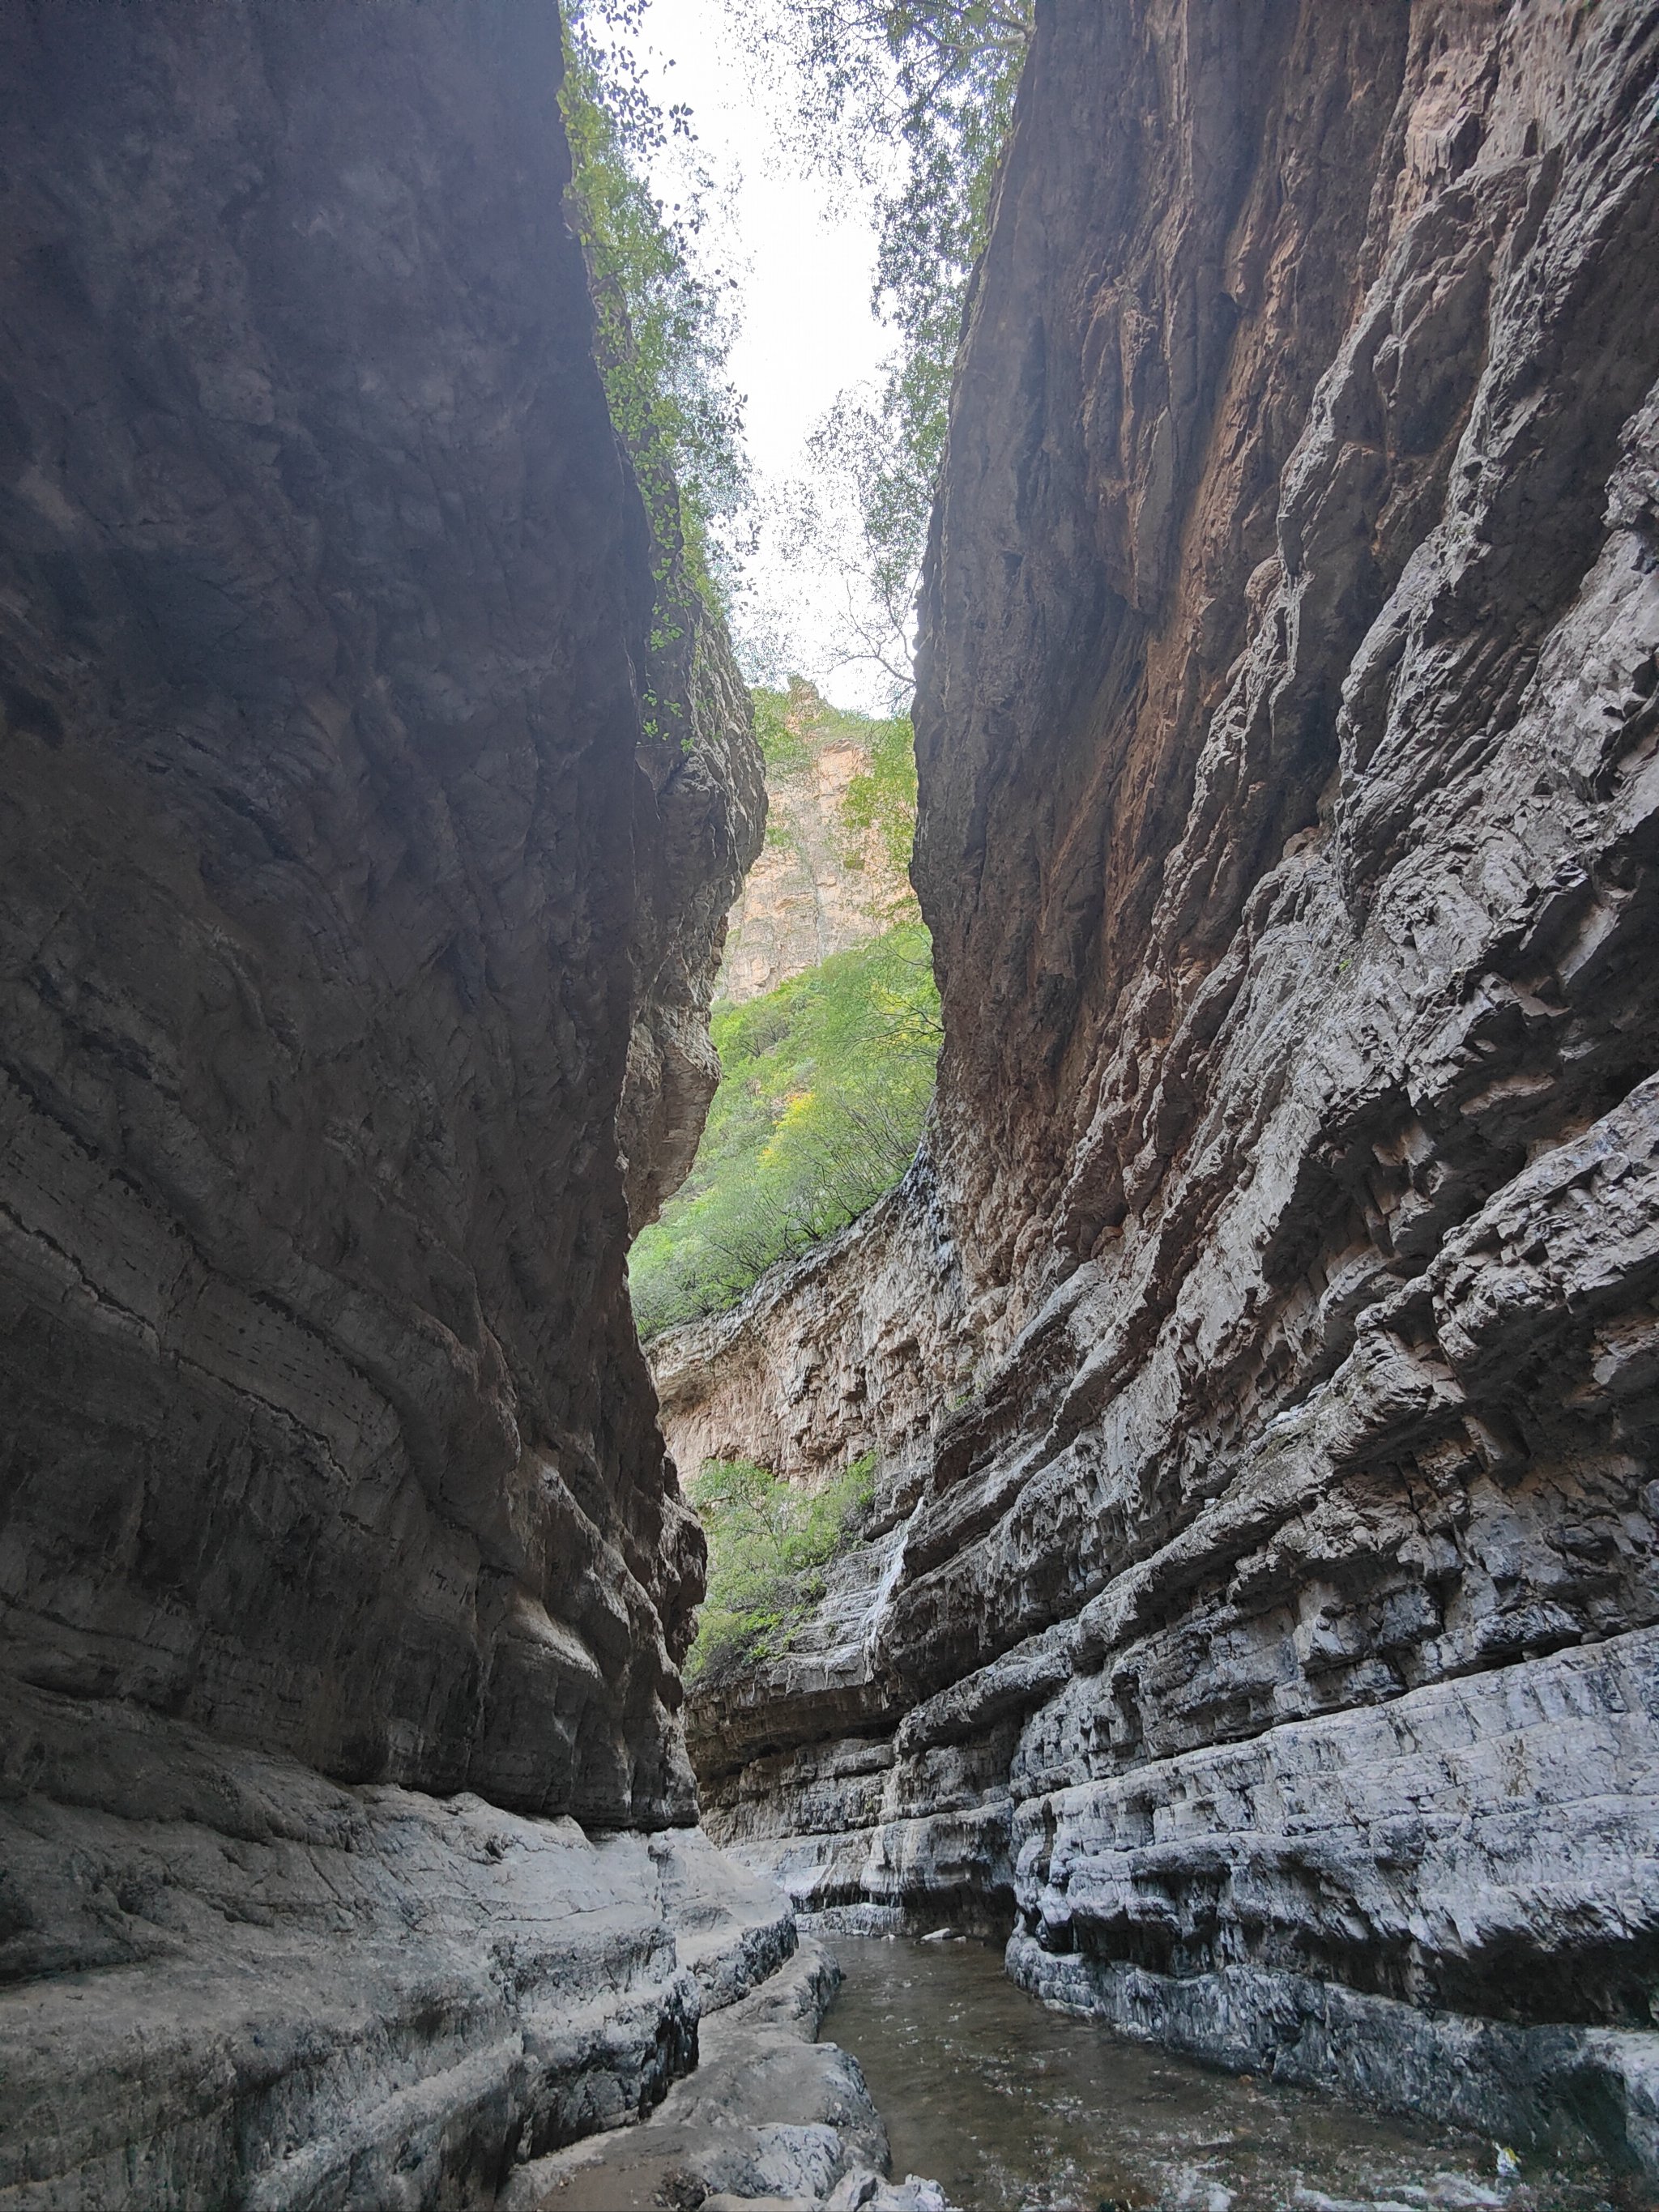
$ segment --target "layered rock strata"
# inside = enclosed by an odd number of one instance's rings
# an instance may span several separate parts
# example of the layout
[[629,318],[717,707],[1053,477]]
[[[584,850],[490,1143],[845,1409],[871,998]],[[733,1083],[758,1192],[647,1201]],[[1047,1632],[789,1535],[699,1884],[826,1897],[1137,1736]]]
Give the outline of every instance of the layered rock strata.
[[744,695],[711,626],[686,671],[693,741],[667,761],[641,725],[653,586],[647,525],[601,391],[580,250],[563,222],[559,22],[552,5],[88,5],[9,11],[0,28],[7,347],[0,368],[0,1654],[8,1835],[2,1881],[6,2203],[486,2203],[514,2155],[655,2094],[694,2051],[696,2002],[657,1875],[696,1845],[588,1844],[580,1830],[665,1830],[696,1818],[677,1667],[701,1584],[702,1543],[665,1461],[626,1300],[623,1139],[636,1207],[671,1184],[712,1079],[696,1028],[762,800]]
[[745,1880],[695,1828],[590,1839],[573,1820],[524,1817],[464,1792],[441,1798],[392,1784],[337,1785],[289,1759],[240,1748],[129,1702],[74,1700],[21,1686],[10,1690],[0,1832],[5,1915],[0,2057],[7,2128],[0,2154],[0,2202],[8,2207],[241,2205],[276,2212],[352,2206],[484,2204],[556,2146],[644,2115],[696,2058],[701,2018],[741,1999],[794,1950],[794,1924],[773,1885]]
[[[896,1380],[904,1444],[866,1559],[842,1563],[823,1620],[799,1653],[711,1691],[692,1721],[711,1826],[816,1905],[1005,1912],[1018,1976],[1142,2035],[1537,2140],[1587,2124],[1620,2155],[1659,2164],[1653,2007],[1659,1990],[1655,1436],[1659,1435],[1659,1025],[1649,971],[1659,931],[1659,21],[1647,6],[1113,4],[1041,10],[958,370],[927,576],[916,726],[922,804],[914,875],[935,944],[947,1034],[927,1177],[961,1292],[934,1327],[978,1363],[971,1401],[918,1415],[930,1378],[921,1340]],[[858,1397],[859,1235],[764,1318],[774,1386],[746,1381],[757,1444]],[[868,1262],[882,1310],[905,1307],[884,1270],[902,1231],[881,1220]]]
[[736,1309],[663,1332],[650,1341],[649,1357],[664,1433],[678,1467],[694,1472],[708,1458],[749,1457],[811,1488],[870,1451],[884,1459],[888,1496],[910,1503],[906,1471],[921,1468],[927,1441],[950,1400],[965,1398],[975,1369],[975,1341],[965,1323],[963,1263],[929,1158],[924,1152],[899,1185],[851,1229],[764,1275]]

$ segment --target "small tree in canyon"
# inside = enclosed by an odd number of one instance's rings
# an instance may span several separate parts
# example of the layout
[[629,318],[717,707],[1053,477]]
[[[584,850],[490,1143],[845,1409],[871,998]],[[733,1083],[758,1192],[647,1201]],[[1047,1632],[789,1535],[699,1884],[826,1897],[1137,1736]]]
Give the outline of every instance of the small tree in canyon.
[[873,663],[891,679],[896,701],[910,690],[911,635],[920,565],[945,442],[951,380],[972,270],[986,240],[994,185],[1030,33],[1033,0],[764,0],[739,12],[760,64],[787,74],[805,159],[835,185],[872,193],[879,234],[873,305],[898,340],[878,389],[842,393],[811,441],[816,480],[796,495],[795,537],[833,568],[848,568],[838,524],[848,508],[856,519],[857,575],[845,574],[848,659]]

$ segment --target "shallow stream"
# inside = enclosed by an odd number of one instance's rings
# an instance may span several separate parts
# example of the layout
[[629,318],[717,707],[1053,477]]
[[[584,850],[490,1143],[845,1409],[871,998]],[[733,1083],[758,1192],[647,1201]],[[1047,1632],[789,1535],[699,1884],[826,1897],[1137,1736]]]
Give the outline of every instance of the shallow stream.
[[1000,1950],[975,1941],[831,1938],[847,1978],[822,2031],[857,2057],[889,2129],[894,2173],[934,2177],[963,2212],[1421,2212],[1432,2207],[1578,2212],[1644,2203],[1592,2170],[1527,2158],[1517,2179],[1498,2179],[1495,2147],[1462,2134],[1363,2112],[1309,2092],[1216,2072],[1051,2010],[1005,1978]]

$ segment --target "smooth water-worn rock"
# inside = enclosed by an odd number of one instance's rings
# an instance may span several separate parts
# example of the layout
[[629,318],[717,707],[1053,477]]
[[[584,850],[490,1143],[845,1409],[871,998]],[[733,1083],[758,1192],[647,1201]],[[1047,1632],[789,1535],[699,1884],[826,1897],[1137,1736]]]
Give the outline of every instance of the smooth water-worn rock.
[[[892,1469],[863,1582],[867,1606],[832,1608],[788,1660],[712,1692],[692,1719],[710,1825],[817,1907],[1003,1913],[1013,1970],[1034,1987],[1212,2058],[1547,2136],[1586,2124],[1618,2155],[1658,2164],[1654,2003],[1659,1996],[1659,17],[1633,0],[1595,9],[1153,1],[1041,10],[952,398],[949,452],[928,554],[916,714],[921,819],[914,864],[934,939],[947,1037],[919,1212],[900,1194],[664,1377],[674,1413],[809,1474],[790,1439],[841,1433],[850,1446],[890,1439],[843,1407],[890,1401]],[[890,1255],[924,1255],[908,1298]],[[907,1347],[883,1317],[927,1317]]]
[[815,1943],[803,1944],[785,1972],[708,2023],[696,2074],[677,2084],[646,2126],[599,2137],[527,2166],[502,2197],[503,2212],[646,2212],[672,2203],[777,2205],[798,2212],[829,2206],[835,2212],[912,2212],[884,2183],[890,2156],[884,2131],[857,2063],[835,2045],[816,2040],[824,2011],[840,1977],[833,1960]]
[[[608,418],[580,249],[564,223],[560,23],[550,4],[70,4],[0,22],[7,347],[0,368],[0,1716],[6,1774],[4,2120],[8,2203],[485,2203],[514,2146],[653,2098],[694,2049],[696,2010],[643,1844],[590,1847],[575,1828],[659,1830],[696,1819],[678,1669],[702,1583],[702,1542],[665,1456],[625,1292],[628,1230],[684,1171],[714,1075],[703,1024],[730,898],[758,842],[763,799],[744,693],[713,622],[682,653],[684,747],[641,721],[654,586],[647,518]],[[593,1888],[592,1941],[566,1922]]]
[[589,1838],[574,1821],[516,1815],[465,1791],[442,1799],[391,1784],[337,1785],[289,1759],[237,1747],[129,1702],[75,1700],[20,1686],[10,1689],[0,1853],[4,1871],[0,2059],[5,2095],[0,2199],[8,2208],[89,2205],[305,2207],[493,2203],[498,2185],[561,2143],[642,2115],[696,2058],[700,2016],[741,1999],[794,1950],[794,1923],[775,1887],[745,1880],[695,1828]]

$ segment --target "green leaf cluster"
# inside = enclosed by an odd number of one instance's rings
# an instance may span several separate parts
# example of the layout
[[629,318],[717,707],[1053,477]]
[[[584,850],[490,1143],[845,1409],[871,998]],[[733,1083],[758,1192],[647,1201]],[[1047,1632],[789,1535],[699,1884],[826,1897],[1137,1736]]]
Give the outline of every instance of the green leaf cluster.
[[882,723],[859,710],[838,708],[826,699],[808,678],[792,674],[785,690],[755,685],[750,691],[757,736],[769,769],[787,774],[805,766],[817,751],[840,738],[869,748],[878,732],[902,732],[902,743],[914,748],[908,722]]
[[865,739],[869,748],[870,769],[852,777],[842,807],[847,830],[860,844],[872,829],[877,832],[884,854],[890,868],[902,876],[908,871],[915,834],[918,789],[913,726],[907,715],[870,725]]
[[687,1492],[702,1522],[708,1544],[708,1587],[685,1672],[688,1681],[714,1678],[741,1661],[761,1661],[786,1650],[794,1629],[824,1591],[823,1569],[854,1539],[873,1499],[875,1454],[852,1462],[829,1486],[813,1493],[793,1488],[752,1461],[707,1461]]
[[918,921],[899,925],[738,1006],[716,1007],[711,1027],[723,1074],[688,1182],[635,1245],[630,1262],[635,1314],[641,1336],[734,1305],[768,1267],[813,1244],[857,1218],[900,1178],[915,1153],[931,1097],[941,1032],[927,931]]
[[641,155],[672,131],[690,132],[683,108],[660,115],[642,91],[629,46],[601,37],[605,27],[635,29],[638,9],[588,2],[567,15],[567,72],[560,97],[574,165],[566,207],[586,252],[596,315],[596,350],[615,426],[631,459],[650,520],[659,599],[653,648],[672,650],[684,629],[673,602],[687,583],[711,609],[721,609],[729,586],[730,536],[720,530],[746,508],[750,493],[738,400],[726,372],[735,327],[726,305],[727,281],[699,270],[692,245],[696,223],[658,202],[640,173]]
[[[987,240],[994,185],[1030,30],[1035,0],[769,0],[755,12],[753,37],[787,53],[795,69],[802,148],[818,167],[873,187],[879,234],[873,303],[899,341],[874,402],[846,393],[816,432],[811,448],[817,471],[854,485],[871,594],[889,635],[868,640],[863,657],[908,677],[909,630],[920,564],[944,450],[951,376],[972,270]],[[895,147],[902,159],[895,179],[890,156]]]
[[799,708],[803,695],[811,688],[793,678],[787,690],[757,686],[750,689],[756,735],[768,773],[769,784],[776,775],[787,775],[806,766],[813,753]]

